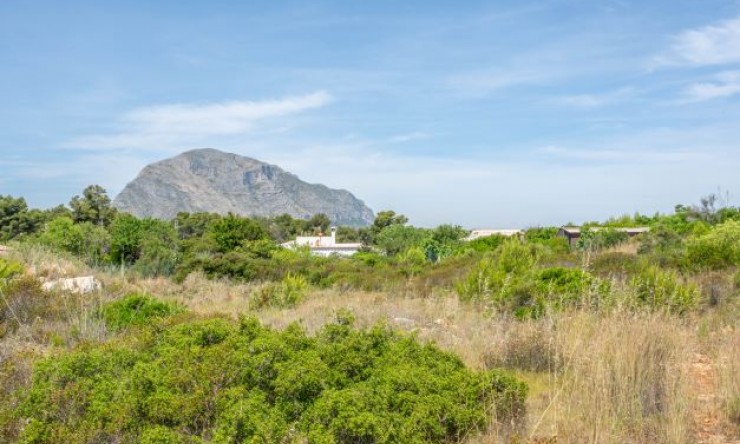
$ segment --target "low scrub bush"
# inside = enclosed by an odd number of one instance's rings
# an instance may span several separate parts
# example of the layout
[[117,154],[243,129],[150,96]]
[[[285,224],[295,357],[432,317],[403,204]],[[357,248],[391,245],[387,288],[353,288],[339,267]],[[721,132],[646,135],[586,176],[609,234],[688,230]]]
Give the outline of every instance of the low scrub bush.
[[559,309],[591,303],[591,296],[603,297],[609,293],[609,287],[607,283],[582,270],[559,267],[543,268],[537,267],[542,251],[535,245],[527,245],[515,240],[505,243],[495,254],[481,260],[464,279],[459,282],[456,288],[461,300],[487,304],[490,308],[514,313],[518,318],[539,317],[548,309]]
[[288,274],[281,282],[275,283],[269,283],[261,285],[252,292],[250,302],[250,308],[257,309],[266,307],[287,308],[296,306],[305,298],[309,285],[306,279],[302,275]]
[[56,295],[44,292],[37,280],[28,276],[19,276],[14,279],[5,278],[5,283],[0,282],[0,338],[16,331],[21,327],[32,325],[36,319],[56,319],[60,316],[61,302]]
[[34,369],[32,386],[17,413],[23,427],[21,443],[79,443],[104,442],[185,443],[303,442],[349,444],[354,443],[419,443],[458,442],[470,434],[485,429],[491,411],[503,422],[522,418],[527,386],[502,372],[475,372],[466,368],[458,358],[431,345],[420,344],[414,337],[401,336],[381,326],[368,330],[355,330],[349,318],[343,317],[311,337],[294,324],[283,331],[270,330],[249,317],[236,322],[216,319],[172,325],[130,342],[125,340],[84,348],[39,362]]
[[714,269],[720,269],[740,265],[740,221],[730,220],[715,227],[707,233],[690,240],[687,247],[687,257],[690,265],[697,267],[702,267]]
[[697,305],[700,292],[695,285],[683,281],[676,271],[664,270],[655,266],[648,266],[632,279],[631,284],[635,299],[638,304],[659,310],[664,309],[676,313],[684,313]]
[[119,300],[106,304],[103,308],[103,317],[108,328],[115,331],[124,329],[133,326],[140,326],[165,317],[181,312],[182,308],[170,303],[163,302],[142,294],[130,294]]

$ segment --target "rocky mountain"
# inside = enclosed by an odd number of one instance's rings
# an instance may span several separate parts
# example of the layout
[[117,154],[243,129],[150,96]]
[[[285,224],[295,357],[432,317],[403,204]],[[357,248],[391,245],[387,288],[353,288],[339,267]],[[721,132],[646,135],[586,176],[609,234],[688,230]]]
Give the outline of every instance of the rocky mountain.
[[325,213],[334,224],[361,226],[370,224],[374,217],[372,210],[346,190],[332,189],[320,184],[309,184],[276,166],[253,159],[212,149],[197,149],[151,164],[144,168],[134,180],[127,185],[113,201],[113,205],[120,210],[140,217],[173,218],[179,212],[213,212],[223,214],[230,212],[243,215],[273,216],[286,213],[298,218],[307,218],[318,213]]

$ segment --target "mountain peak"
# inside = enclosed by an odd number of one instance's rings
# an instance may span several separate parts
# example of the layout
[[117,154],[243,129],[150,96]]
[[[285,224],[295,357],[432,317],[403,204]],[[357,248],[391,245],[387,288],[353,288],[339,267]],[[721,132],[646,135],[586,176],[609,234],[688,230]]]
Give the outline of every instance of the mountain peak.
[[145,167],[133,181],[128,184],[114,200],[113,205],[120,210],[141,217],[174,218],[178,212],[213,212],[223,214],[230,212],[247,216],[274,216],[286,213],[298,218],[307,218],[318,213],[325,213],[335,224],[361,226],[371,223],[374,217],[371,209],[346,190],[331,189],[323,185],[306,183],[294,175],[276,166],[251,158],[210,148],[201,148],[184,152],[177,156],[153,163]]

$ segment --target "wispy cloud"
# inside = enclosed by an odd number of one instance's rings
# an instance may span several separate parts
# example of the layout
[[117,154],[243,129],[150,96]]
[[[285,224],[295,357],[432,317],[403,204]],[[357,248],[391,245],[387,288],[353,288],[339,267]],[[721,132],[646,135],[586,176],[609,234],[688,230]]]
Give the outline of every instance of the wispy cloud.
[[728,64],[740,62],[740,16],[732,19],[718,22],[714,24],[694,29],[687,29],[674,37],[673,43],[667,52],[655,58],[652,63],[657,66],[676,65],[702,66]]
[[447,81],[448,85],[454,90],[467,95],[484,95],[511,87],[524,85],[539,84],[545,82],[548,77],[542,72],[538,70],[521,69],[521,70],[512,69],[508,71],[499,70],[481,71],[477,71],[457,74],[450,77]]
[[627,163],[636,163],[640,164],[664,162],[682,162],[700,159],[708,156],[700,151],[686,149],[665,151],[657,150],[640,150],[608,148],[604,149],[598,148],[587,149],[583,148],[575,148],[559,146],[548,146],[540,149],[540,152],[560,159],[599,163],[600,164]]
[[320,91],[309,94],[275,100],[255,101],[235,101],[206,104],[171,104],[138,108],[126,113],[117,120],[119,131],[105,134],[83,136],[64,143],[66,147],[85,149],[149,149],[175,144],[184,139],[191,141],[204,137],[240,134],[252,130],[257,122],[266,119],[289,115],[324,106],[330,102],[332,98],[327,92]]
[[729,71],[716,74],[714,82],[704,82],[692,84],[685,90],[684,94],[686,102],[697,102],[732,96],[736,94],[740,93],[740,71]]
[[635,89],[631,87],[625,87],[615,90],[601,93],[587,94],[571,95],[560,97],[557,101],[562,104],[573,107],[580,108],[595,108],[605,106],[624,101],[635,95]]
[[386,142],[393,143],[403,143],[415,141],[428,139],[432,137],[430,134],[424,132],[418,131],[413,132],[400,134],[390,137]]

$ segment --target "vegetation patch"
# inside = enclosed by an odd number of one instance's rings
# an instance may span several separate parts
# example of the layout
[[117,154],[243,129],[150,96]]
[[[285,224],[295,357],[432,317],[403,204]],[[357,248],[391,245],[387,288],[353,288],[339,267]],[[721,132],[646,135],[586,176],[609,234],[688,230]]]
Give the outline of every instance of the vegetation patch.
[[131,326],[139,326],[144,325],[158,319],[164,318],[183,311],[182,308],[170,303],[163,302],[142,294],[130,294],[119,300],[106,304],[103,308],[103,317],[108,328],[114,331],[121,330]]
[[472,372],[455,356],[379,325],[369,330],[356,330],[346,314],[311,338],[295,324],[281,332],[264,327],[250,317],[237,322],[215,319],[178,324],[140,336],[135,342],[126,340],[85,348],[38,362],[34,370],[31,388],[18,412],[27,424],[21,434],[21,443],[152,442],[183,443],[192,442],[232,443],[253,442],[378,443],[410,443],[459,442],[464,436],[486,428],[491,410],[504,422],[522,417],[527,386],[512,377],[496,371]]

